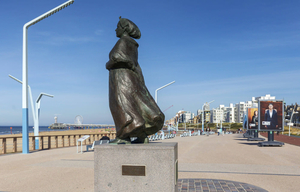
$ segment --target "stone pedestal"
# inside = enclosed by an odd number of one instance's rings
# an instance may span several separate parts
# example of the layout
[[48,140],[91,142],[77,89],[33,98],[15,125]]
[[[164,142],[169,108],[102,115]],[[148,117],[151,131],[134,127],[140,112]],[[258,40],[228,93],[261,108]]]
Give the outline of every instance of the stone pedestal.
[[141,192],[160,191],[177,192],[178,166],[178,147],[177,143],[151,143],[147,144],[116,145],[110,144],[99,145],[95,146],[94,163],[94,188],[96,192],[134,192],[132,191]]

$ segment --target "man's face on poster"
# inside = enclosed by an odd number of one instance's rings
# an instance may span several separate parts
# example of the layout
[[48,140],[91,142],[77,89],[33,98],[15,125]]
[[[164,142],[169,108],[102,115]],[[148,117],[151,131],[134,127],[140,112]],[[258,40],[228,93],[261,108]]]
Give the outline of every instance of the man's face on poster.
[[269,106],[268,106],[270,111],[273,110],[273,104],[269,104]]

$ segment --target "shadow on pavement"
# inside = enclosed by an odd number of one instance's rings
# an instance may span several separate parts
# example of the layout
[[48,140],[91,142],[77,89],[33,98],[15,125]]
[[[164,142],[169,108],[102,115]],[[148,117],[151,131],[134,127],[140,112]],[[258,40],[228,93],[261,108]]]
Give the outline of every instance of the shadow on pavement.
[[239,144],[251,145],[254,146],[252,145],[257,145],[258,147],[258,143],[242,143],[240,142]]
[[245,141],[249,138],[243,138],[241,139],[234,139],[236,140]]

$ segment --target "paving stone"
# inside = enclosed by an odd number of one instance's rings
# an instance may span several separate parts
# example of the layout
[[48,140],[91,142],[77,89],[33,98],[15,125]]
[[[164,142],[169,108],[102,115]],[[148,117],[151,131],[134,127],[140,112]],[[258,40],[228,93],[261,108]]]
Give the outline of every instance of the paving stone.
[[269,192],[259,187],[255,186],[245,183],[237,182],[233,181],[209,179],[178,179],[178,191],[181,192],[199,192],[197,191],[204,192]]

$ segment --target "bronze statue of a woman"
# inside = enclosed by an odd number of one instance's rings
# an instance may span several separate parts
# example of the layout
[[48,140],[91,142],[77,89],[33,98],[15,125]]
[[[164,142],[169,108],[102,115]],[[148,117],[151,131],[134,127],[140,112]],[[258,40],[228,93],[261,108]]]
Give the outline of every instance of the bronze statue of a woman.
[[135,143],[145,143],[149,142],[147,136],[155,133],[162,128],[164,121],[164,115],[159,108],[153,98],[150,94],[145,84],[141,68],[138,62],[138,43],[132,38],[139,39],[141,35],[139,28],[130,20],[121,17],[117,25],[116,36],[120,38],[111,51],[109,55],[109,60],[106,64],[106,67],[109,71],[109,105],[115,124],[117,133],[116,138],[113,142],[116,143],[131,143],[130,137],[137,137]]

